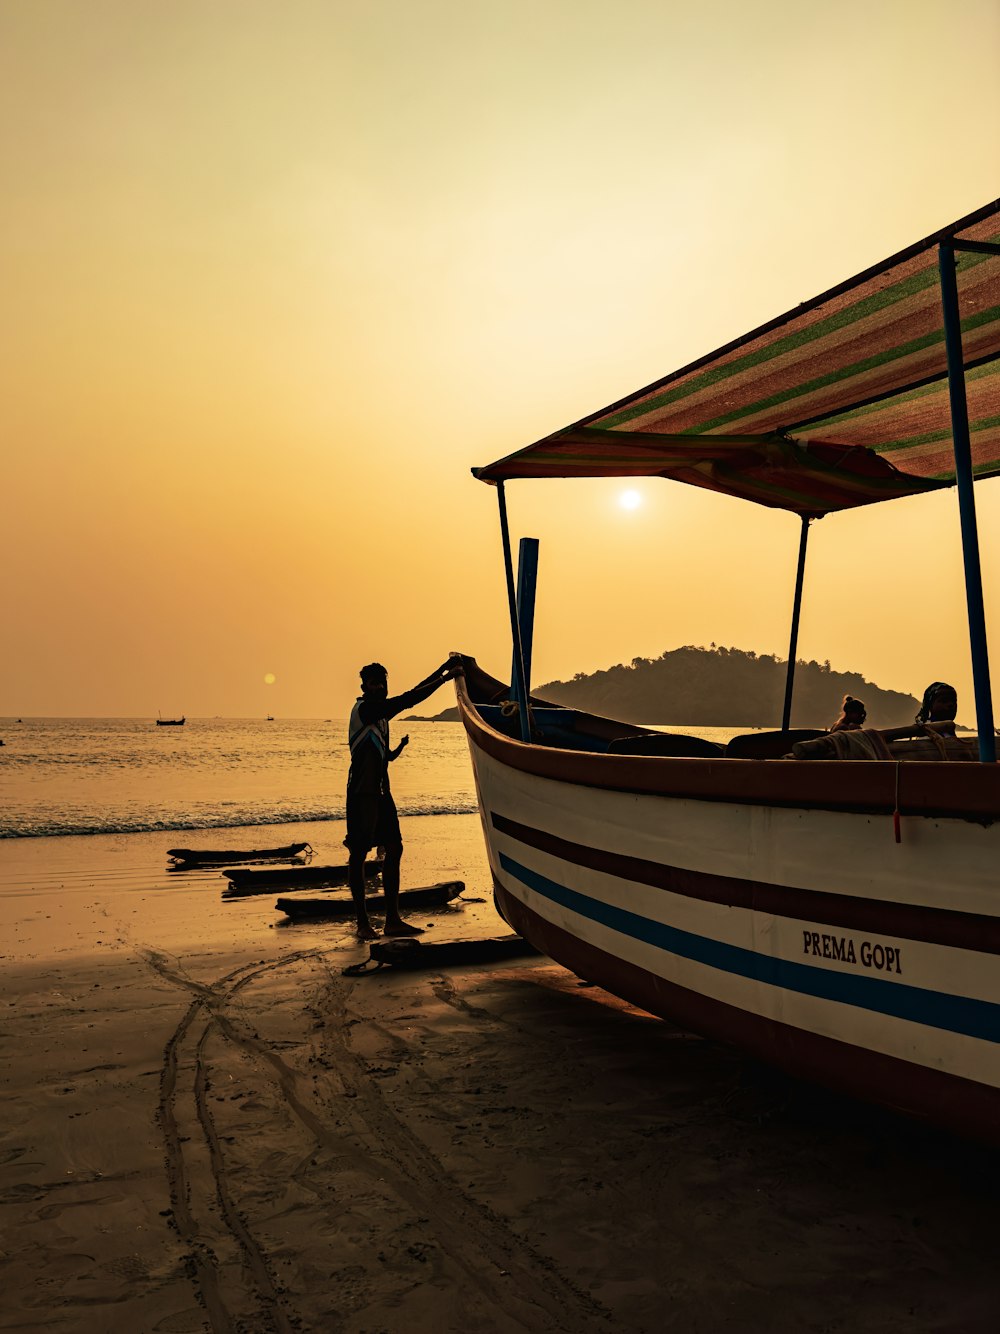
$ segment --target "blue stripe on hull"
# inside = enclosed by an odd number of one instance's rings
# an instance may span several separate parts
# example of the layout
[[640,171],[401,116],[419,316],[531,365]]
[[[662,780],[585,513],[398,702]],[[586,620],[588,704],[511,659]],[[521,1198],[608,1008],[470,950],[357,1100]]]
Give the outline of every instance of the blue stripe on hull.
[[669,953],[729,973],[793,991],[889,1015],[931,1027],[993,1042],[1000,1042],[1000,1004],[951,995],[878,978],[853,975],[770,957],[727,943],[700,936],[626,910],[558,884],[499,852],[500,866],[522,884],[554,902],[615,931]]

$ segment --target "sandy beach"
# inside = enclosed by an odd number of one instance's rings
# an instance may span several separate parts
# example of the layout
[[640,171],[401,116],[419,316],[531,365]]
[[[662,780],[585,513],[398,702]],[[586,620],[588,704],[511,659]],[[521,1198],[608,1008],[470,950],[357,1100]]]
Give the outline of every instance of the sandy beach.
[[[737,1054],[633,1010],[546,960],[347,977],[341,969],[367,956],[344,924],[281,926],[270,896],[222,903],[218,873],[166,874],[164,851],[178,836],[10,840],[0,848],[2,1126],[0,1130],[0,1330],[188,1334],[198,1331],[753,1331],[994,1331],[1000,1319],[1000,1285],[995,1268],[997,1160],[979,1148],[780,1077]],[[460,876],[468,901],[415,918],[439,939],[504,931],[493,911],[477,816],[404,820],[404,886]],[[279,842],[308,837],[322,862],[340,860],[338,825],[283,826]],[[220,832],[187,842],[224,846]]]

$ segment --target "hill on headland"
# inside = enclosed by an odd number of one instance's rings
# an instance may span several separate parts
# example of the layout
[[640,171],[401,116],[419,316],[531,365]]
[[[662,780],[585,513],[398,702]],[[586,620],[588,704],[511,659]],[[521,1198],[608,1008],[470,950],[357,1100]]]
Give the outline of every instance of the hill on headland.
[[[637,724],[736,727],[780,727],[787,662],[775,656],[713,645],[709,648],[687,646],[664,652],[659,658],[638,658],[588,675],[581,673],[566,681],[555,681],[535,687],[532,693],[549,701]],[[845,693],[861,699],[868,709],[868,726],[889,727],[911,723],[920,703],[911,695],[878,687],[856,672],[835,671],[827,662],[796,660],[791,726],[829,727],[837,717]],[[457,709],[451,708],[435,716],[436,721],[457,720]]]

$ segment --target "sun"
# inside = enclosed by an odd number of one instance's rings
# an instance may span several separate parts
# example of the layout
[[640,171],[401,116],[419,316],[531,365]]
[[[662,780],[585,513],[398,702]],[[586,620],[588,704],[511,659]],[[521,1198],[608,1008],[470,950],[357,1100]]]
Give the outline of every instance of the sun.
[[276,677],[274,673],[269,672],[264,675],[264,683],[268,685],[272,685],[276,682]]
[[619,498],[619,504],[623,509],[630,510],[634,510],[638,508],[642,502],[642,497],[639,491],[629,489],[620,493]]

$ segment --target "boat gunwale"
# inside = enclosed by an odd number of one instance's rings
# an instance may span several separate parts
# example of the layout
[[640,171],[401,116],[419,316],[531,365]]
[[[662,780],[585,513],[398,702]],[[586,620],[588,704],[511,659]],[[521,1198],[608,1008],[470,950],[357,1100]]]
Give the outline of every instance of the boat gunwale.
[[[651,757],[564,749],[511,739],[482,720],[463,675],[455,680],[459,716],[471,741],[489,756],[521,772],[576,786],[681,799],[891,816],[897,807],[902,815],[955,819],[984,825],[1000,819],[1000,765],[965,762],[858,760],[765,760],[718,757]],[[492,680],[472,658],[462,657],[467,672],[485,681]],[[845,793],[845,764],[850,766],[850,793]],[[623,724],[623,731],[635,731],[634,725]],[[595,721],[610,722],[593,714]]]

